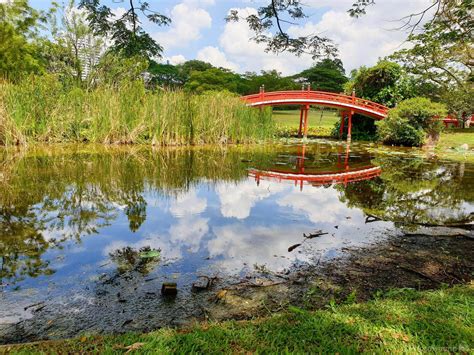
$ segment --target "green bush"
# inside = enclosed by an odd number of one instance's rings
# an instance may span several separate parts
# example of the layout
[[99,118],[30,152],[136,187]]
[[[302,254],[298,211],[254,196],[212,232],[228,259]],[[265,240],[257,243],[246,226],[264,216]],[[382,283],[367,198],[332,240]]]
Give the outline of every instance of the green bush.
[[[352,124],[351,139],[361,141],[372,141],[376,140],[377,136],[377,128],[374,119],[369,117],[364,116],[359,114],[355,114],[352,118]],[[341,121],[339,119],[334,125],[331,134],[332,138],[339,138],[340,128]],[[345,127],[342,139],[347,139],[347,134],[348,120],[346,117],[345,122]]]
[[390,110],[387,118],[378,124],[377,132],[380,139],[383,143],[396,145],[409,146],[422,146],[426,137],[437,137],[442,128],[442,123],[438,118],[446,116],[446,109],[444,105],[433,102],[427,98],[417,97],[403,101],[395,108]]

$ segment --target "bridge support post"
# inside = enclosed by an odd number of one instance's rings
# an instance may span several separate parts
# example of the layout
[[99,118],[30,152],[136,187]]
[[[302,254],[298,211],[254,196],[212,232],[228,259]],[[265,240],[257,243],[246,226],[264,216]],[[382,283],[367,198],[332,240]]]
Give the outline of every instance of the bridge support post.
[[304,138],[307,138],[308,126],[308,114],[310,106],[309,105],[305,105],[304,112]]
[[344,131],[345,121],[345,112],[343,111],[341,111],[341,120],[340,127],[339,138],[342,139]]
[[300,110],[300,121],[298,133],[298,137],[301,138],[302,136],[303,123],[304,107],[302,106]]
[[349,112],[348,113],[348,127],[347,142],[350,143],[351,141],[352,122],[352,120],[353,112],[351,111]]

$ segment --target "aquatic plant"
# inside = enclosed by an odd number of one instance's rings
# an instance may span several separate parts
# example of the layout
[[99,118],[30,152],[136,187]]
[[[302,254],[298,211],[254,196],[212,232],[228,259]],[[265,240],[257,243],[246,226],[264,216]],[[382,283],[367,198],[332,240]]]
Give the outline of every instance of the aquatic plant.
[[33,76],[17,84],[0,81],[0,145],[10,145],[37,142],[73,142],[116,143],[149,143],[155,145],[173,145],[219,143],[243,143],[259,141],[273,136],[273,127],[270,110],[258,110],[246,107],[237,96],[223,92],[215,92],[199,95],[190,94],[183,91],[160,91],[154,92],[147,90],[141,81],[125,82],[117,87],[102,86],[89,91],[81,88],[64,86],[55,76]]

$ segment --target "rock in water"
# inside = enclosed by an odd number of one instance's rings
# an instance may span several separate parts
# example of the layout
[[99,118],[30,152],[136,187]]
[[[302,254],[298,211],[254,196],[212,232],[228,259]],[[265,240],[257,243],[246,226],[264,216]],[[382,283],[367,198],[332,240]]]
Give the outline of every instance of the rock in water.
[[197,292],[206,290],[210,287],[211,281],[209,278],[205,277],[199,277],[196,282],[195,281],[192,285],[192,290],[193,292]]
[[161,291],[162,296],[165,296],[172,297],[176,296],[178,291],[177,289],[177,285],[176,283],[166,282],[167,283],[163,283]]

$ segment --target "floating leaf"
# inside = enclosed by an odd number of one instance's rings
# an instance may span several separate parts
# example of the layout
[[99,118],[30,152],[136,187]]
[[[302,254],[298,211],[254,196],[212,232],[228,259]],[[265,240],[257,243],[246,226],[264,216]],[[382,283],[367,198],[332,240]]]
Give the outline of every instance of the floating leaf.
[[161,256],[160,251],[156,250],[149,250],[151,251],[146,251],[140,252],[139,256],[142,258],[156,258]]
[[298,247],[302,245],[300,244],[296,244],[294,245],[293,245],[288,248],[288,252],[290,252],[297,248]]

